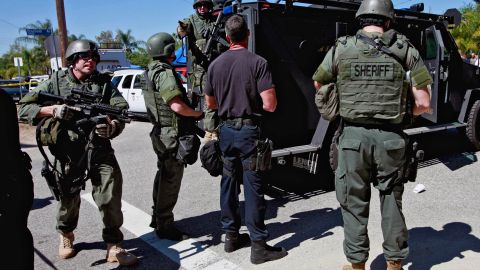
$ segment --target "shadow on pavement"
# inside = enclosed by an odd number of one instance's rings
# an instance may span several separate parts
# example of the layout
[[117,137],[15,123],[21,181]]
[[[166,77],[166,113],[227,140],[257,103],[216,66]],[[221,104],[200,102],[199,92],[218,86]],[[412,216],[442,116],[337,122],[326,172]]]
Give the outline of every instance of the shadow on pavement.
[[[443,226],[443,229],[438,231],[430,227],[420,227],[409,230],[409,234],[410,256],[402,263],[405,265],[411,263],[408,270],[421,270],[432,269],[432,267],[448,262],[456,258],[465,258],[461,253],[467,251],[480,252],[480,239],[471,234],[472,230],[471,226],[467,224],[459,222],[452,222]],[[385,269],[385,260],[383,255],[378,255],[371,264],[371,270],[376,270]]]
[[37,198],[34,198],[31,210],[35,210],[43,208],[51,204],[54,199],[52,196],[49,197],[41,199]]
[[418,141],[420,149],[424,150],[425,154],[425,160],[419,164],[420,168],[426,167],[442,163],[452,171],[454,171],[478,161],[475,151],[462,130],[447,130],[449,131],[438,132],[430,134],[425,134],[413,136],[410,139]]

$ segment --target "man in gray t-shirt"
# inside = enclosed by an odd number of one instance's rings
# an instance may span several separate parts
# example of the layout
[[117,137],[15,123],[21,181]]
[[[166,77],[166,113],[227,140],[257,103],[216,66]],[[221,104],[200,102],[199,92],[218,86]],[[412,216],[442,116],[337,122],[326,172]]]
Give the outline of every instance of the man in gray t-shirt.
[[[222,229],[226,232],[225,243],[225,252],[232,252],[248,244],[252,240],[250,261],[255,264],[279,259],[287,255],[285,249],[278,247],[273,247],[266,244],[268,233],[264,222],[266,205],[265,204],[263,183],[260,172],[254,169],[255,162],[251,161],[256,151],[256,143],[261,137],[259,126],[260,117],[264,111],[271,112],[275,111],[277,103],[275,91],[266,60],[252,53],[247,50],[249,30],[243,17],[235,14],[227,20],[225,29],[230,46],[229,50],[218,57],[209,67],[205,92],[205,98],[208,108],[217,109],[221,120],[219,142],[223,157],[224,165],[221,186],[220,200]],[[240,193],[240,185],[243,181],[244,186],[245,204],[245,222],[250,234],[250,239],[247,234],[239,234],[241,223],[238,194]]]

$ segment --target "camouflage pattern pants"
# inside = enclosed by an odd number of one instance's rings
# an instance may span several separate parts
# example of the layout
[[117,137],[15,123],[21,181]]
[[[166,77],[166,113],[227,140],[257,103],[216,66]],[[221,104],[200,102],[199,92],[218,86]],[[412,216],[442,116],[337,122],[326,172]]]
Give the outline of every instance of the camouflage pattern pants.
[[[94,153],[94,161],[90,172],[92,187],[92,196],[100,212],[101,218],[104,225],[102,233],[103,240],[107,243],[120,243],[123,239],[123,233],[119,230],[123,223],[123,215],[121,209],[122,186],[123,180],[120,168],[112,150],[112,153]],[[80,194],[71,198],[62,198],[58,204],[57,221],[56,228],[58,232],[63,233],[71,232],[77,227],[79,215],[80,203],[81,201]]]
[[383,246],[384,255],[387,260],[404,260],[408,255],[409,250],[407,242],[408,238],[408,232],[402,210],[403,180],[399,172],[405,163],[405,151],[407,143],[405,134],[361,127],[346,126],[339,139],[338,152],[338,167],[335,174],[335,186],[337,199],[341,206],[344,225],[344,252],[348,260],[352,263],[366,262],[369,255],[369,240],[367,230],[371,192],[371,183],[380,192],[380,208],[382,219],[381,225],[384,239]]

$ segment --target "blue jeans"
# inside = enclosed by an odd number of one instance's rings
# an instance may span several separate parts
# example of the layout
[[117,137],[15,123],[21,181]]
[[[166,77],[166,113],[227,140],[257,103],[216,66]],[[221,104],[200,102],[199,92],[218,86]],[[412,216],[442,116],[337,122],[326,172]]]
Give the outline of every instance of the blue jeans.
[[238,196],[240,192],[240,185],[243,179],[245,202],[245,222],[250,234],[250,238],[254,241],[264,240],[269,236],[264,222],[266,206],[264,198],[264,188],[260,173],[251,169],[251,157],[255,152],[255,142],[260,138],[260,130],[258,126],[242,125],[234,125],[223,123],[220,126],[220,133],[219,140],[220,148],[225,159],[221,182],[221,192],[220,196],[221,218],[222,229],[227,232],[238,232],[241,225]]

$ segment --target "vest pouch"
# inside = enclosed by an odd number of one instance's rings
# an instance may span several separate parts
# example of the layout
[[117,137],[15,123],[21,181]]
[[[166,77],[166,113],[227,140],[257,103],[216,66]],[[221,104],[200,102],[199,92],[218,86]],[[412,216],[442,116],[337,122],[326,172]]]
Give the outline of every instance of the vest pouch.
[[320,113],[325,120],[332,121],[338,116],[339,112],[339,98],[337,89],[335,83],[329,83],[331,84],[324,85],[316,92],[315,99],[315,103]]
[[197,135],[193,134],[187,134],[189,135],[184,135],[179,137],[178,140],[178,151],[177,149],[176,159],[185,164],[192,165],[195,163],[198,157],[198,154],[201,143],[200,140]]
[[47,146],[56,144],[58,135],[60,128],[60,123],[61,122],[56,119],[51,117],[51,118],[46,119],[43,123],[40,128],[40,141],[42,146]]
[[220,149],[218,140],[209,140],[200,150],[200,155],[199,153],[201,163],[203,168],[204,168],[208,171],[210,175],[215,177],[221,175],[223,170],[223,165],[222,154]]

